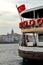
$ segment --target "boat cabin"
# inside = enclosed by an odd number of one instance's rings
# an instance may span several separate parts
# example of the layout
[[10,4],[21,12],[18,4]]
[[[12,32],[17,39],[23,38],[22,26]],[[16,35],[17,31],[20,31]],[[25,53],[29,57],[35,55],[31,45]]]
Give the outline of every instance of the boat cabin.
[[[39,6],[39,7],[32,8],[24,11],[24,12],[21,13],[21,17],[31,19],[28,21],[25,20],[24,22],[20,22],[19,25],[19,26],[21,29],[22,35],[23,33],[22,37],[22,41],[21,45],[24,46],[22,45],[27,46],[43,46],[43,6]],[[26,42],[26,40],[27,40],[27,41]]]

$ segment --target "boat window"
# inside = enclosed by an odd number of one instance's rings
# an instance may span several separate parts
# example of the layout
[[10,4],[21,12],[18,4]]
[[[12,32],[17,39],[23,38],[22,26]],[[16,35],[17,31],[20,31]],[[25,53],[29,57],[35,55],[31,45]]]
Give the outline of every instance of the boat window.
[[22,14],[21,15],[22,17],[27,18],[34,18],[34,12],[35,10],[35,17],[36,19],[39,18],[43,17],[43,8],[39,9],[30,11],[26,12],[25,12]]
[[33,11],[29,12],[26,12],[21,15],[22,17],[27,18],[34,18],[33,13]]
[[28,45],[31,45],[32,43],[32,46],[35,41],[35,38],[33,34],[32,33],[28,34],[30,33],[26,33],[24,34],[20,37],[20,41],[19,45],[24,46],[26,46],[28,42]]
[[42,18],[43,16],[43,8],[41,9],[39,9],[35,11],[35,15],[36,13],[35,17],[38,18],[36,17]]
[[27,33],[25,34],[26,40],[28,36],[28,42],[34,42],[34,37],[32,33],[28,34],[30,33]]
[[43,42],[43,34],[38,34],[39,42]]

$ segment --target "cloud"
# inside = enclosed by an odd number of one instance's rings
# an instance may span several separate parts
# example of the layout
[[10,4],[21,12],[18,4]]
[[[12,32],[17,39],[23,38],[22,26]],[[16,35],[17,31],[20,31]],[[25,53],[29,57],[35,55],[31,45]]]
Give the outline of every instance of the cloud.
[[6,0],[0,0],[0,11],[7,11],[16,12],[15,2],[13,5],[13,3]]
[[23,3],[26,4],[27,9],[28,8],[34,7],[38,5],[43,5],[43,0],[0,0],[0,34],[4,33],[4,34],[11,31],[12,27],[14,30],[14,31],[20,33],[20,30],[18,24],[20,21],[20,19],[16,8],[16,4],[19,5]]
[[13,28],[15,32],[19,33],[20,31],[19,26],[18,25],[20,21],[19,16],[15,14],[15,15],[11,13],[7,12],[3,12],[3,13],[0,17],[0,34],[6,34],[7,32],[11,32],[11,31]]

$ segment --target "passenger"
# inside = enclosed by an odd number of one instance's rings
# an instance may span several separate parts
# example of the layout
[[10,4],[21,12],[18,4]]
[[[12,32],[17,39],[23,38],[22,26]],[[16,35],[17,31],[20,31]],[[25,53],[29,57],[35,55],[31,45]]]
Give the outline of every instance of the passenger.
[[26,35],[26,43],[29,42],[28,35]]

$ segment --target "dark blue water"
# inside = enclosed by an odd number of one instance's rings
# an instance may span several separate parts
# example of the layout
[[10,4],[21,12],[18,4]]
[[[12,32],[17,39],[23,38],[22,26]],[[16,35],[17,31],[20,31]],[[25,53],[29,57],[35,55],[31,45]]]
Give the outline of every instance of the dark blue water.
[[41,65],[43,62],[43,60],[39,61],[33,60],[25,61],[27,62],[23,61],[23,60],[20,56],[19,58],[18,51],[18,46],[20,45],[16,44],[0,44],[0,65],[34,65],[34,64],[38,65],[36,64]]

